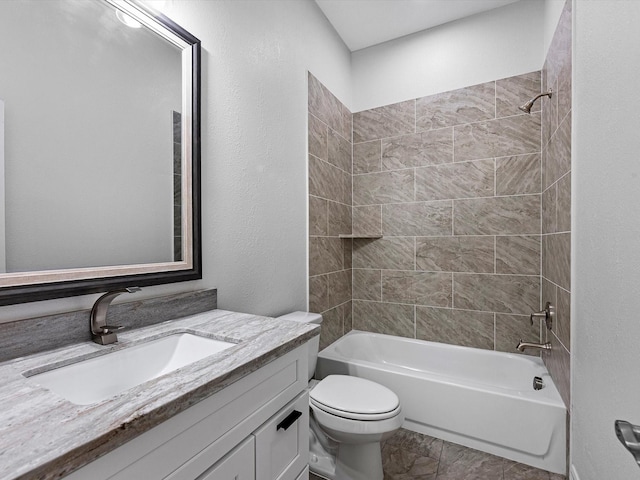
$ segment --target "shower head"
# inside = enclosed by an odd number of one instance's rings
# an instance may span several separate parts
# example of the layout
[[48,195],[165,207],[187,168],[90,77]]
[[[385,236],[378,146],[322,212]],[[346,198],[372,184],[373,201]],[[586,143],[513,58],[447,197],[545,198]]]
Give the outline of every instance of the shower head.
[[548,96],[550,99],[552,96],[552,91],[550,88],[547,93],[542,93],[533,98],[523,105],[519,107],[518,108],[522,111],[530,115],[532,107],[537,99],[544,96]]

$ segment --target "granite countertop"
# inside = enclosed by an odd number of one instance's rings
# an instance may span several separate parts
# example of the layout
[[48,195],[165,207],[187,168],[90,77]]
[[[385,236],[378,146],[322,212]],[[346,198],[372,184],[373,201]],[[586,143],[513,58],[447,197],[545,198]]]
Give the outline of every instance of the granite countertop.
[[[130,440],[300,345],[319,333],[319,326],[220,310],[206,312],[130,331],[120,332],[118,344],[103,346],[87,342],[8,361],[0,365],[0,479],[60,478]],[[75,362],[79,358],[91,357],[142,343],[171,334],[185,332],[238,344],[230,348],[93,405],[75,405],[28,380],[23,373],[33,374]]]

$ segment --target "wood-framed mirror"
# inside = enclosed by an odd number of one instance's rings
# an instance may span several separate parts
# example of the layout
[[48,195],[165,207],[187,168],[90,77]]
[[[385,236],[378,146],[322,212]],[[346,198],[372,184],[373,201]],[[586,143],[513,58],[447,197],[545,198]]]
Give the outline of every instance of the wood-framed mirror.
[[91,293],[129,286],[147,286],[201,278],[200,160],[200,41],[171,20],[142,3],[132,0],[11,0],[0,2],[0,71],[4,72],[0,79],[0,306]]

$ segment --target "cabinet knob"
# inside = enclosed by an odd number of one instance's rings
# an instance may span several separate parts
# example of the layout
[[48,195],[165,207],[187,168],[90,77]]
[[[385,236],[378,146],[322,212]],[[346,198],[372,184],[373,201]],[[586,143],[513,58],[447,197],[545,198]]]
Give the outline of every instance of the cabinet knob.
[[279,423],[277,425],[277,430],[284,429],[285,431],[302,416],[302,412],[295,410],[293,410],[288,416]]

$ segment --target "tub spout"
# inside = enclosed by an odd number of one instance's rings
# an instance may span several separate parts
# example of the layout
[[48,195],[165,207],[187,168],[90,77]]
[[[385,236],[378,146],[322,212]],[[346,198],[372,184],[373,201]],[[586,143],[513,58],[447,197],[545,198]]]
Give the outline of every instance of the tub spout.
[[551,343],[547,342],[543,344],[523,342],[524,341],[520,340],[516,348],[518,351],[522,352],[526,349],[532,349],[551,350]]

